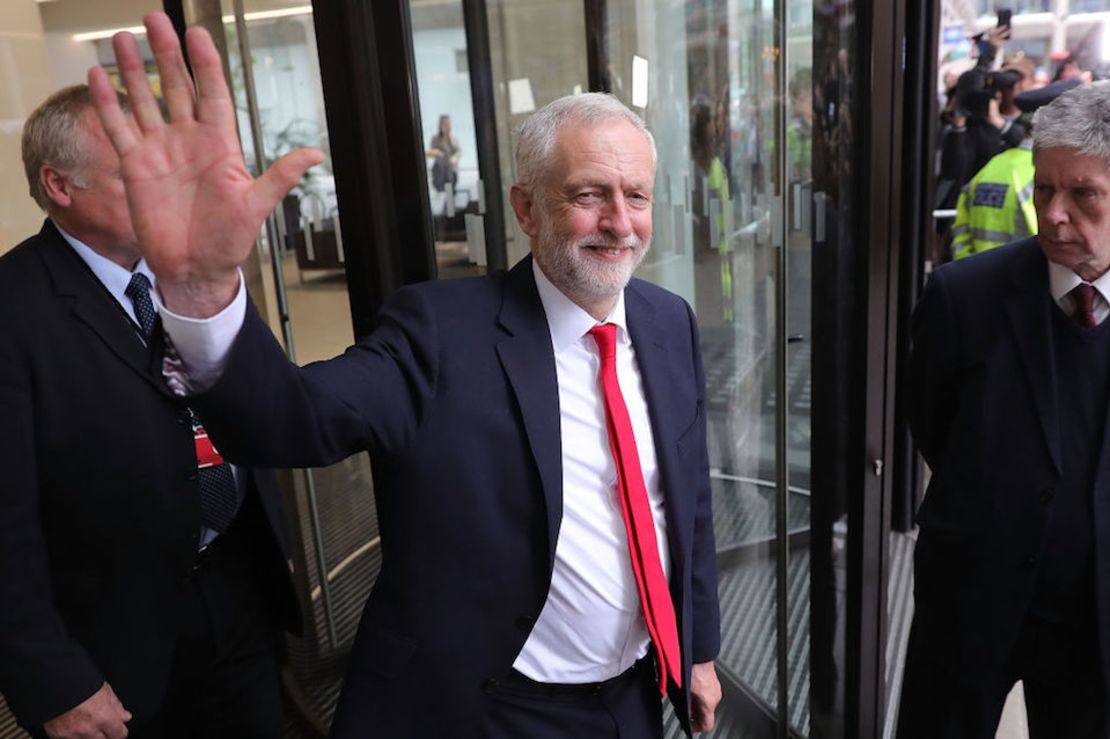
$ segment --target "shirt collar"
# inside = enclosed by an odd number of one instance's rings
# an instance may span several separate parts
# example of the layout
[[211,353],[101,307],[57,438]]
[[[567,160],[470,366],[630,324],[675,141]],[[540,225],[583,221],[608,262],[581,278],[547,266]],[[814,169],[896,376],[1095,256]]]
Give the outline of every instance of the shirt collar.
[[[1077,286],[1084,282],[1079,276],[1069,269],[1052,261],[1048,261],[1050,288],[1053,299],[1058,303]],[[1090,283],[1104,300],[1110,301],[1110,270]]]
[[[84,243],[61,228],[58,224],[54,223],[58,231],[83,260],[98,279],[121,305],[128,306],[131,302],[125,293],[126,289],[130,282],[133,272],[129,271],[113,261],[103,256]],[[153,287],[155,280],[154,275],[147,266],[144,259],[140,259],[134,270],[147,276]]]
[[[564,294],[550,281],[540,268],[537,262],[533,258],[532,266],[536,284],[547,319],[555,353],[558,354],[582,339],[590,329],[599,324],[593,317]],[[622,289],[611,312],[602,323],[614,323],[618,328],[618,343],[625,345],[630,342],[627,327],[624,294]]]

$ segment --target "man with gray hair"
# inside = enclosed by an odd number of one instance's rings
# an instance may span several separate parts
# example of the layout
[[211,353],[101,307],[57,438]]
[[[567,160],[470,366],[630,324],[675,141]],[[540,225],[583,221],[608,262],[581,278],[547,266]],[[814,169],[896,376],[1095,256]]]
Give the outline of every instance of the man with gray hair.
[[1035,114],[1033,135],[1034,193],[1039,234],[941,268],[932,274],[914,316],[909,395],[913,435],[933,474],[918,516],[920,531],[916,552],[915,612],[901,703],[900,737],[993,737],[1006,697],[1015,682],[1022,680],[1031,737],[1106,737],[1110,638],[1110,448],[1106,434],[1110,391],[1110,181],[1110,82],[1067,91]]
[[188,370],[180,379],[230,460],[315,467],[367,450],[373,460],[383,556],[381,572],[365,608],[332,729],[333,737],[395,736],[512,739],[661,738],[664,694],[689,732],[711,729],[721,690],[712,664],[719,647],[719,616],[705,429],[704,382],[694,315],[682,299],[631,276],[651,244],[655,152],[652,139],[640,119],[611,96],[592,94],[553,101],[522,126],[511,203],[533,253],[507,273],[405,287],[386,301],[376,331],[335,359],[299,368],[291,364],[244,296],[240,272],[264,217],[321,153],[305,149],[287,155],[255,181],[245,171],[219,56],[203,29],[185,34],[199,93],[195,97],[170,20],[156,12],[145,17],[170,117],[162,121],[131,35],[117,35],[114,48],[139,126],[128,126],[100,68],[89,71],[96,106],[118,152],[140,248],[159,279],[162,319]]
[[29,116],[23,131],[23,157],[30,194],[47,215],[41,231],[0,257],[0,464],[5,472],[0,499],[0,690],[19,722],[35,736],[53,739],[219,737],[278,739],[282,729],[277,657],[281,630],[299,628],[299,615],[284,552],[284,519],[273,473],[222,464],[187,405],[170,391],[161,373],[164,337],[150,299],[152,274],[140,257],[128,210],[119,161],[93,109],[88,88],[82,84],[56,92]]

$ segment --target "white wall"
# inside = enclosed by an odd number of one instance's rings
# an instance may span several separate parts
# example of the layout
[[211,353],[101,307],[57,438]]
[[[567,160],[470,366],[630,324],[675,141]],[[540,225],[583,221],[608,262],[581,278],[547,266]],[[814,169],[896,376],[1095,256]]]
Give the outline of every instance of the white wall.
[[0,180],[0,252],[6,251],[20,241],[38,231],[44,216],[30,197],[23,172],[20,145],[23,123],[31,111],[54,90],[37,2],[33,0],[3,0],[4,12],[0,14],[0,172],[6,173]]

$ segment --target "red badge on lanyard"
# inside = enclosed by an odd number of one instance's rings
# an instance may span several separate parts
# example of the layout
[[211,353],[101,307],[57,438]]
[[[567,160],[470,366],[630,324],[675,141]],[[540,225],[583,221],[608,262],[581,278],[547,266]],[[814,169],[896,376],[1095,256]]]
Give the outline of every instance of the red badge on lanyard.
[[197,464],[198,469],[215,466],[222,464],[224,460],[220,454],[214,446],[207,433],[202,426],[196,425],[194,428],[194,436]]

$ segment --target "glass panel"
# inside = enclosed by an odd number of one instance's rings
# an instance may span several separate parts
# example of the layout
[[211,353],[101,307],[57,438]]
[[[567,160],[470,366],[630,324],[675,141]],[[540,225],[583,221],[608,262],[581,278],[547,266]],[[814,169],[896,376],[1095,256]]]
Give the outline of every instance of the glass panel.
[[[859,113],[854,95],[858,42],[855,18],[865,15],[864,4],[849,0],[834,7],[818,1],[798,9],[801,15],[792,18],[791,48],[796,50],[788,65],[793,97],[791,116],[804,118],[805,46],[812,57],[810,169],[812,195],[801,194],[812,219],[809,233],[791,244],[787,266],[800,291],[807,292],[808,305],[791,309],[790,323],[808,321],[811,327],[804,341],[790,345],[792,352],[808,350],[812,356],[808,379],[811,391],[808,487],[812,493],[808,498],[809,618],[809,735],[816,737],[845,737],[845,677],[848,671],[845,653],[848,527],[847,501],[859,492],[848,462],[854,454],[852,421],[862,410],[852,404],[866,347],[856,327],[867,285],[856,281],[865,244],[856,243],[856,215],[852,210],[859,175],[853,154],[859,146],[854,139]],[[792,478],[800,479],[802,450],[793,451]],[[795,405],[792,421],[805,418],[804,409]],[[811,14],[808,41],[803,30],[805,13]]]
[[[814,318],[813,244],[828,237],[826,203],[837,209],[836,224],[847,234],[849,221],[842,205],[850,196],[850,68],[854,26],[842,20],[844,2],[818,16],[824,40],[821,58],[815,55],[815,10],[813,0],[686,0],[608,0],[605,36],[613,93],[644,116],[658,143],[653,248],[637,274],[685,297],[697,312],[707,377],[710,459],[720,577],[723,646],[718,662],[725,693],[715,737],[747,737],[767,722],[752,719],[751,710],[788,722],[791,735],[842,736],[843,706],[843,561],[847,526],[838,485],[819,515],[812,504]],[[560,34],[534,19],[550,2],[490,2],[490,18],[505,184],[515,181],[507,158],[513,142],[509,131],[526,113],[560,95],[586,88],[585,43],[573,34],[579,11],[564,12]],[[780,609],[776,590],[779,553],[785,551],[786,597]],[[531,67],[551,68],[538,95]],[[785,321],[776,320],[777,289],[785,290]],[[811,604],[820,600],[820,627],[810,631]],[[821,208],[814,207],[818,168],[822,179]],[[786,519],[786,541],[775,530],[780,512]],[[779,342],[787,342],[784,366],[775,361]],[[543,28],[547,44],[531,43],[536,26]],[[510,264],[526,251],[526,239],[519,239]],[[520,90],[533,90],[533,101],[521,108]],[[822,556],[812,557],[811,534],[821,542]],[[779,664],[786,665],[787,685],[778,686]],[[668,736],[679,735],[673,716],[667,722]],[[776,397],[779,378],[785,380],[785,398]],[[777,47],[778,30],[785,29],[785,48]],[[548,56],[537,63],[531,56],[537,48]],[[828,284],[840,279],[834,270],[823,278]],[[814,138],[823,136],[820,162]],[[785,447],[775,440],[782,427]],[[817,228],[815,210],[826,220]]]
[[461,0],[410,0],[416,75],[428,172],[428,184],[436,244],[438,276],[442,279],[485,272],[486,258],[481,218],[483,205],[480,196],[480,177],[468,67],[466,39]]
[[[252,2],[246,8],[245,25],[235,23],[232,0],[223,0],[224,26],[233,89],[246,161],[253,172],[258,155],[265,165],[299,146],[316,146],[326,153],[325,163],[313,168],[287,197],[269,227],[260,236],[257,260],[247,264],[248,286],[275,333],[284,337],[288,353],[300,364],[339,355],[353,340],[345,266],[345,254],[331,162],[313,18],[309,5],[292,8],[282,2]],[[293,471],[290,475],[296,573],[301,592],[306,595],[306,637],[289,639],[290,664],[300,692],[300,710],[307,709],[314,721],[329,723],[343,673],[338,666],[353,639],[362,606],[380,568],[380,555],[377,520],[368,456],[362,453],[328,468]]]
[[531,112],[559,97],[588,89],[585,16],[583,3],[555,2],[548,0],[487,0],[492,74],[496,108],[496,118],[508,264],[512,265],[529,253],[529,239],[520,230],[510,205],[509,190],[517,178],[513,153],[516,141],[515,130]]
[[[783,216],[778,178],[778,102],[774,2],[757,0],[690,0],[683,5],[643,0],[613,0],[608,3],[610,60],[615,94],[643,115],[654,133],[659,151],[655,192],[655,239],[638,275],[684,296],[694,307],[699,322],[706,373],[711,478],[713,489],[722,617],[722,648],[717,664],[726,695],[717,736],[742,736],[750,727],[734,709],[739,695],[749,696],[769,714],[779,714],[778,645],[780,614],[776,601],[776,523],[781,497],[776,481],[776,416],[780,400],[776,397],[776,271]],[[634,99],[644,65],[635,58],[646,59],[647,99]]]
[[812,209],[814,187],[813,176],[814,80],[813,0],[791,0],[787,5],[785,59],[787,91],[785,151],[786,191],[786,326],[787,355],[786,362],[787,471],[788,485],[788,555],[787,635],[788,704],[787,718],[791,729],[803,737],[811,734],[810,691],[811,687],[810,658],[813,646],[810,631],[811,558],[808,537],[811,527],[811,475],[813,336],[811,316],[813,271],[811,260],[813,244]]

